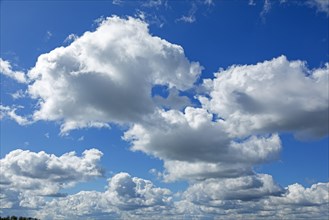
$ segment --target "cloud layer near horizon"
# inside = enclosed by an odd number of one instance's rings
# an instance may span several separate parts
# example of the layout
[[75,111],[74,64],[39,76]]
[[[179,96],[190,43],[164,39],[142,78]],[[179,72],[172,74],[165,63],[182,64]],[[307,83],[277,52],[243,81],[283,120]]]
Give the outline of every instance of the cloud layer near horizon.
[[[7,178],[5,182],[1,178],[1,210],[8,214],[22,213],[35,216],[42,219],[59,219],[78,218],[106,219],[111,218],[134,219],[174,219],[206,217],[210,218],[228,215],[232,218],[262,218],[267,217],[284,219],[289,218],[320,218],[328,214],[328,197],[329,183],[316,183],[309,188],[305,188],[299,184],[293,184],[283,188],[273,181],[272,175],[260,174],[231,178],[210,178],[206,180],[193,182],[185,191],[175,194],[168,189],[156,187],[151,181],[132,176],[127,173],[117,173],[108,179],[108,184],[105,191],[81,191],[75,194],[67,195],[62,194],[57,190],[68,186],[75,182],[100,176],[99,168],[93,164],[103,155],[98,149],[91,149],[84,152],[83,157],[79,158],[72,152],[59,157],[41,152],[37,153],[28,151],[16,150],[10,153],[1,161],[12,173],[6,172]],[[71,166],[79,166],[76,170],[84,171],[76,176]],[[49,188],[53,189],[55,183],[62,183],[56,190],[44,192]],[[22,171],[21,166],[29,166],[30,169]],[[47,172],[36,172],[37,166],[41,171],[47,169]],[[49,195],[55,191],[58,195]],[[34,160],[28,159],[34,156]],[[59,175],[65,173],[70,175]],[[40,184],[35,184],[37,180]],[[48,194],[48,199],[44,197]]]

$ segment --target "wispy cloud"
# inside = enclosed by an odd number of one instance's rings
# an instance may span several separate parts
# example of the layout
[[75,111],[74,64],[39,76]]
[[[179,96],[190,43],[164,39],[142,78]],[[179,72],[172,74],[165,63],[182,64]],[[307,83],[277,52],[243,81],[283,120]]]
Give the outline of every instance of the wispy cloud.
[[184,15],[178,19],[176,20],[179,21],[180,21],[188,23],[194,23],[196,20],[196,13],[198,8],[197,7],[196,3],[193,2],[191,8],[188,13],[187,15]]
[[1,57],[0,59],[0,72],[4,75],[13,79],[20,83],[27,83],[28,81],[28,80],[24,72],[20,71],[14,71],[10,62],[2,59]]

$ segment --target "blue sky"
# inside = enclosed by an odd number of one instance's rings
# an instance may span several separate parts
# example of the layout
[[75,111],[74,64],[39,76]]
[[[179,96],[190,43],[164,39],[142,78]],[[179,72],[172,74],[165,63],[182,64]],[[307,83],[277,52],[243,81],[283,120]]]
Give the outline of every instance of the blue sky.
[[163,0],[135,1],[116,0],[112,1],[1,1],[1,38],[0,42],[1,62],[1,211],[0,216],[14,215],[31,216],[43,219],[68,219],[77,218],[94,219],[125,218],[198,219],[257,218],[307,219],[328,217],[328,93],[328,28],[329,2],[325,0],[289,1],[220,1],[203,0],[187,1],[167,1]]

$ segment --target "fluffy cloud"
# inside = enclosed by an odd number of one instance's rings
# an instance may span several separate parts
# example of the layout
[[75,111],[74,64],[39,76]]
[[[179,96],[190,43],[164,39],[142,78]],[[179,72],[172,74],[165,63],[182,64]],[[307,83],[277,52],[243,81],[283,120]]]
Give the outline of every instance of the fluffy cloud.
[[46,219],[62,219],[92,216],[92,219],[127,218],[136,218],[136,216],[147,217],[162,213],[163,211],[171,208],[171,192],[167,189],[155,187],[151,181],[135,177],[131,177],[128,173],[119,173],[110,178],[108,184],[108,188],[105,192],[89,191],[82,191],[76,194],[61,198],[56,198],[37,207],[42,209],[37,211],[37,215],[39,218]]
[[128,173],[124,173],[117,174],[109,180],[109,186],[107,191],[105,195],[108,199],[109,203],[123,210],[132,210],[145,207],[158,206],[163,206],[169,203],[171,200],[169,196],[171,192],[167,189],[155,188],[152,182],[150,181],[135,177],[132,178]]
[[29,77],[32,81],[28,89],[29,94],[34,98],[39,100],[40,105],[38,110],[34,113],[34,120],[56,120],[63,121],[62,128],[62,134],[72,129],[91,126],[102,127],[111,122],[118,123],[141,121],[142,117],[154,111],[154,103],[152,99],[152,87],[156,85],[163,85],[180,90],[185,90],[192,87],[194,82],[201,72],[201,66],[197,63],[190,63],[184,54],[183,48],[150,34],[146,23],[138,19],[131,18],[123,19],[116,17],[111,17],[102,21],[95,32],[87,32],[66,47],[57,48],[47,54],[40,55],[36,64],[28,73]]
[[233,136],[238,136],[249,135],[255,133],[261,134],[275,132],[293,132],[298,138],[314,138],[326,136],[328,133],[328,123],[322,123],[328,120],[329,104],[328,90],[329,63],[323,68],[313,70],[309,70],[306,66],[305,62],[299,61],[288,61],[284,55],[280,57],[254,65],[233,66],[216,74],[214,80],[206,79],[203,85],[208,88],[210,93],[210,97],[199,97],[205,109],[217,114],[225,120],[224,125],[229,133]]
[[9,61],[3,60],[1,57],[0,60],[0,73],[1,73],[15,80],[20,83],[27,83],[27,78],[24,72],[20,71],[16,71],[12,70],[12,66]]
[[59,189],[77,182],[100,176],[101,173],[97,165],[102,153],[95,149],[84,151],[82,158],[71,152],[58,157],[41,152],[37,153],[19,150],[13,151],[0,161],[1,168],[9,172],[1,172],[1,189],[0,193],[2,214],[7,215],[16,214],[34,216],[43,219],[68,219],[72,218],[97,219],[170,219],[219,217],[223,215],[230,218],[241,218],[260,219],[267,217],[278,219],[289,219],[293,218],[304,219],[320,218],[328,215],[329,196],[328,198],[329,183],[318,183],[306,188],[297,183],[284,188],[276,184],[270,175],[264,174],[253,174],[245,176],[226,178],[210,178],[200,181],[192,181],[186,191],[174,195],[171,191],[165,188],[156,187],[151,181],[132,176],[127,173],[120,173],[113,175],[109,180],[105,191],[83,191],[63,197],[59,195],[47,199],[43,196],[58,192],[54,190],[47,190],[59,184]]
[[200,204],[207,206],[222,206],[222,201],[229,200],[239,200],[248,201],[257,199],[262,198],[265,196],[274,195],[280,195],[283,191],[279,186],[275,184],[271,176],[264,174],[256,174],[258,175],[245,176],[236,178],[218,179],[209,179],[195,184],[188,188],[184,195],[186,199],[195,203]]
[[259,175],[225,180],[211,179],[197,183],[189,187],[184,193],[183,199],[176,204],[177,210],[180,214],[187,213],[191,216],[198,216],[201,218],[206,216],[210,218],[223,216],[223,219],[229,218],[238,219],[262,219],[266,218],[273,219],[325,219],[325,216],[328,216],[328,207],[329,199],[328,197],[329,183],[319,183],[312,185],[309,189],[297,184],[290,185],[284,189],[274,183],[271,176],[264,174],[257,174]]
[[234,176],[252,173],[252,165],[263,163],[277,159],[281,146],[280,138],[276,135],[265,137],[259,137],[253,136],[245,140],[235,141],[229,138],[228,134],[224,131],[221,120],[213,120],[213,115],[201,108],[197,108],[187,107],[183,113],[177,110],[171,110],[167,111],[161,110],[151,119],[157,123],[136,124],[124,134],[124,139],[132,143],[132,150],[138,150],[165,160],[164,164],[166,171],[164,175],[165,179],[169,181],[177,179],[181,179]]
[[[73,186],[77,182],[85,181],[102,176],[102,171],[98,164],[98,163],[103,153],[96,149],[85,150],[81,157],[76,156],[74,152],[67,153],[59,157],[48,154],[42,151],[38,153],[18,149],[11,152],[4,157],[0,162],[1,169],[6,171],[0,174],[1,178],[0,187],[5,193],[13,191],[28,193],[43,196],[53,196],[60,195],[59,190],[64,188]],[[6,198],[9,197],[5,195]]]

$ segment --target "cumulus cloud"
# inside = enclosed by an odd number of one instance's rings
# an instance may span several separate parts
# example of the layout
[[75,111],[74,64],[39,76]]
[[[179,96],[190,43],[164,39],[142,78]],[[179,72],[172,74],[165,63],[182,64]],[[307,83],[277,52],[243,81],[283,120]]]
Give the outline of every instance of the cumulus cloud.
[[257,199],[262,198],[265,196],[274,195],[280,195],[283,191],[279,185],[275,184],[271,176],[264,174],[256,174],[258,175],[245,176],[236,178],[218,179],[209,179],[195,184],[189,187],[185,193],[184,191],[184,197],[188,200],[198,204],[209,206],[222,206],[222,201],[229,200],[239,200],[248,201]]
[[131,142],[133,151],[141,151],[159,158],[165,160],[166,173],[164,175],[165,179],[171,181],[171,180],[188,178],[203,178],[213,176],[232,176],[241,175],[252,172],[252,166],[256,164],[263,163],[277,159],[281,148],[280,138],[276,135],[265,137],[259,137],[253,136],[245,140],[235,141],[229,137],[223,128],[221,120],[213,120],[213,115],[201,108],[197,108],[187,107],[183,113],[177,110],[160,110],[152,121],[156,121],[155,125],[151,123],[145,124],[136,124],[124,134],[124,139]]
[[14,71],[10,62],[2,59],[1,57],[0,60],[0,72],[4,75],[13,79],[20,83],[27,83],[27,78],[24,72],[20,71]]
[[202,70],[198,63],[191,62],[185,57],[183,48],[178,45],[172,44],[160,38],[151,35],[145,22],[135,18],[122,19],[118,17],[110,17],[102,21],[95,32],[87,32],[66,47],[59,47],[46,54],[40,55],[36,64],[28,73],[30,78],[33,82],[29,85],[28,92],[33,98],[38,99],[40,104],[39,108],[34,114],[34,120],[55,120],[64,121],[61,127],[63,133],[76,128],[96,126],[100,127],[112,122],[117,123],[132,122],[140,120],[144,116],[154,111],[154,105],[151,95],[153,85],[163,85],[180,90],[190,89]]
[[[39,218],[46,219],[65,219],[73,217],[85,217],[92,216],[93,219],[126,218],[136,218],[136,216],[146,217],[155,216],[171,208],[172,199],[170,190],[163,188],[156,188],[151,181],[135,177],[131,177],[128,173],[118,173],[108,180],[108,187],[105,192],[91,191],[81,191],[76,194],[61,198],[55,198],[48,202],[44,201],[39,202],[39,209],[36,214]],[[23,200],[19,204],[28,204],[31,209],[34,202]],[[32,197],[28,199],[30,200],[36,199]]]
[[102,170],[99,166],[98,163],[103,153],[96,149],[85,150],[81,157],[76,156],[75,152],[70,152],[58,157],[54,155],[46,153],[42,151],[37,153],[26,150],[17,149],[7,154],[0,162],[1,169],[5,171],[0,174],[1,178],[0,187],[5,192],[16,191],[18,192],[31,193],[35,195],[46,196],[51,196],[60,195],[59,192],[61,189],[74,186],[78,182],[85,181],[102,176]]
[[188,106],[191,106],[192,104],[190,100],[187,96],[182,96],[179,94],[179,90],[173,88],[169,90],[169,94],[168,97],[165,98],[159,95],[155,95],[153,98],[157,106],[164,108],[171,109],[176,109],[180,110],[184,109]]
[[155,187],[152,182],[136,177],[132,177],[126,173],[119,173],[109,179],[108,188],[104,192],[92,191],[82,191],[75,194],[60,198],[54,198],[49,201],[35,197],[21,196],[20,204],[39,218],[46,219],[64,219],[80,217],[80,218],[105,219],[113,218],[118,219],[154,219],[211,218],[223,216],[236,219],[263,219],[267,217],[271,219],[320,219],[328,214],[328,183],[317,183],[308,188],[295,184],[282,188],[274,182],[271,176],[264,174],[260,174],[236,178],[222,179],[210,179],[192,184],[187,190],[173,199],[171,192],[167,189]]
[[291,132],[300,138],[318,138],[328,135],[328,123],[322,123],[328,120],[328,113],[329,109],[328,104],[328,86],[329,64],[322,68],[310,70],[306,67],[306,63],[301,61],[288,61],[284,55],[277,58],[253,65],[232,66],[215,74],[215,80],[206,79],[204,85],[209,89],[210,97],[204,96],[199,98],[204,108],[218,115],[225,120],[223,123],[229,133],[233,136],[241,136],[245,135],[278,132]]
[[264,174],[257,174],[256,176],[242,177],[234,179],[224,179],[226,180],[211,179],[198,183],[189,187],[184,193],[183,199],[177,202],[176,206],[179,213],[187,213],[191,216],[207,217],[212,218],[216,216],[223,216],[236,219],[262,219],[266,218],[273,219],[324,219],[323,217],[328,215],[328,205],[329,201],[328,197],[329,183],[319,183],[312,185],[309,189],[297,184],[290,185],[283,189],[274,182],[271,176]]

